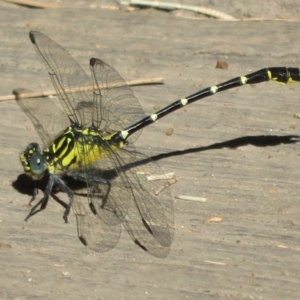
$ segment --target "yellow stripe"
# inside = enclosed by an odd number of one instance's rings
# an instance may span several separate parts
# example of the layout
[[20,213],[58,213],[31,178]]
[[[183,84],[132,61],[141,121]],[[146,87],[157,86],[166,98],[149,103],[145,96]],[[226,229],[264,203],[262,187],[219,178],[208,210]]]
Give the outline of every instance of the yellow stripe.
[[[112,151],[116,151],[125,146],[123,142],[116,144],[111,144],[109,143],[111,140],[118,132],[102,137],[103,140],[107,142],[111,149],[106,150],[100,145],[95,144],[95,137],[99,136],[98,132],[85,129],[81,132],[85,138],[80,138],[76,141],[72,150],[67,153],[69,147],[72,140],[68,138],[63,134],[61,139],[57,138],[57,145],[52,144],[49,148],[58,151],[56,150],[62,151],[60,155],[54,158],[53,162],[48,162],[48,169],[50,173],[55,173],[62,174],[68,171],[73,171],[78,170],[80,166],[83,167],[87,167],[99,160],[108,157]],[[62,149],[63,143],[67,138],[67,144],[65,148],[66,149]],[[45,148],[44,153],[50,152],[49,150]],[[53,155],[55,156],[55,152],[53,151]]]

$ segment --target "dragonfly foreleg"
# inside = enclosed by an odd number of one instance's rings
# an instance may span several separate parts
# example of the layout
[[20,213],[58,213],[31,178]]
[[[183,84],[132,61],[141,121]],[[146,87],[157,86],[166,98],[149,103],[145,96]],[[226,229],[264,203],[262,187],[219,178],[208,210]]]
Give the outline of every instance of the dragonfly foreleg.
[[[25,219],[25,221],[28,221],[28,219],[37,213],[45,209],[48,203],[49,197],[49,196],[51,193],[53,186],[55,182],[53,176],[50,176],[44,194],[43,198],[39,200],[37,204],[34,205]],[[37,188],[34,188],[33,196],[32,197],[29,203],[30,206],[33,201],[34,201],[37,194]]]

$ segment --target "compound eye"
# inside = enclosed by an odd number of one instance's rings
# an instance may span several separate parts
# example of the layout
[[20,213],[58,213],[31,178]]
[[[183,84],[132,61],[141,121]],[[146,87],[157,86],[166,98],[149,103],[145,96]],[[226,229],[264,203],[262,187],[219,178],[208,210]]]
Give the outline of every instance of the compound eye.
[[36,175],[40,175],[44,173],[45,172],[47,168],[44,157],[43,156],[40,152],[35,151],[32,155],[30,161],[30,168],[32,173]]

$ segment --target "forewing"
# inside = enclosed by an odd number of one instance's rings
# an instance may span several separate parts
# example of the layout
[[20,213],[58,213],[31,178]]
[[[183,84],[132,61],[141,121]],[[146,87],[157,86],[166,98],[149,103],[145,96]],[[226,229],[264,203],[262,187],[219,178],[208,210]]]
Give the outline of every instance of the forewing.
[[17,99],[17,102],[24,112],[25,112],[32,122],[44,145],[44,146],[48,146],[59,133],[67,127],[70,123],[64,111],[57,106],[58,99],[53,99],[42,97],[44,98]]
[[46,67],[62,106],[65,112],[71,121],[87,126],[91,125],[90,123],[92,115],[93,94],[91,81],[87,74],[65,49],[45,35],[36,31],[31,31],[29,35],[32,42],[36,47],[36,50]]
[[[145,117],[145,114],[137,99],[134,95],[131,89],[126,82],[114,68],[99,59],[91,58],[90,63],[91,71],[94,88],[94,101],[93,120],[96,127],[102,131],[111,133],[115,131],[119,131],[124,129]],[[137,139],[141,132],[141,130],[129,137],[129,142],[132,143]]]

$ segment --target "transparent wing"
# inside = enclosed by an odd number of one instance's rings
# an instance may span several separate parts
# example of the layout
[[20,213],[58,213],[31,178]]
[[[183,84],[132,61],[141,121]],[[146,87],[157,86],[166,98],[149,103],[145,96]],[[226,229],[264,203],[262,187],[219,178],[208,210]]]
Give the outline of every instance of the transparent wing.
[[[91,139],[83,136],[81,141],[83,146],[77,147],[78,151],[82,151],[80,154],[84,159],[78,172],[72,174],[72,176],[82,176],[88,187],[88,195],[90,206],[102,221],[103,220],[107,225],[112,226],[122,222],[122,216],[126,215],[128,208],[131,190],[125,173],[119,171],[119,166],[121,166],[123,162],[120,158],[110,147],[109,143],[102,140],[101,144],[95,144],[92,150],[85,152]],[[99,157],[99,153],[102,153],[102,158],[96,161],[94,161],[93,157]],[[128,162],[133,157],[126,157]]]
[[132,196],[127,212],[127,216],[123,223],[127,231],[135,243],[153,255],[159,257],[165,257],[169,253],[169,249],[172,243],[174,234],[174,210],[172,196],[168,184],[168,180],[164,179],[150,182],[147,178],[148,175],[160,175],[164,174],[159,166],[144,155],[140,153],[135,153],[136,162],[124,168],[126,175],[131,186]]
[[[137,99],[134,95],[131,89],[115,69],[101,60],[93,58],[90,61],[91,72],[94,88],[94,99],[93,122],[100,131],[109,133],[122,130],[145,117],[145,114]],[[141,130],[129,137],[129,142],[133,142],[138,138],[141,133]]]
[[42,141],[44,146],[48,146],[60,132],[66,128],[70,123],[64,111],[61,109],[59,107],[58,99],[52,99],[42,97],[44,98],[17,99],[17,102],[21,108],[27,115],[33,123],[35,129],[39,135]]
[[[44,63],[46,67],[62,106],[70,120],[86,127],[94,125],[105,132],[109,132],[121,130],[127,127],[145,116],[145,115],[138,101],[130,88],[118,73],[112,67],[97,59],[91,59],[90,62],[93,84],[87,74],[65,49],[43,34],[35,31],[30,33],[30,38],[32,42],[36,47],[37,52]],[[140,132],[133,135],[130,141],[134,141],[139,136]]]
[[[174,213],[172,196],[168,187],[158,193],[161,187],[168,186],[167,180],[149,181],[146,176],[149,174],[159,175],[164,174],[158,165],[142,154],[122,149],[117,152],[111,151],[108,157],[97,162],[97,170],[112,170],[93,174],[93,179],[88,182],[89,189],[88,196],[97,216],[106,224],[110,226],[115,224],[111,220],[115,221],[109,213],[113,213],[118,220],[118,222],[122,222],[133,241],[144,250],[157,257],[165,257],[168,253],[173,239],[174,231]],[[104,195],[107,195],[106,205],[103,206]],[[103,178],[109,182],[109,186],[103,182]],[[107,186],[111,187],[107,194]]]
[[[78,236],[82,243],[87,246],[93,250],[100,252],[106,252],[110,250],[115,247],[119,240],[121,231],[121,226],[117,221],[115,225],[109,225],[100,218],[95,215],[91,209],[89,203],[88,199],[87,194],[83,195],[84,194],[78,195],[74,194],[73,210],[76,217],[77,222]],[[111,215],[110,218],[116,218],[113,213],[110,212]]]
[[42,60],[46,67],[62,106],[65,112],[71,121],[85,126],[89,126],[92,119],[93,101],[93,92],[90,78],[80,66],[65,49],[45,35],[36,31],[31,31],[29,35],[32,42],[36,47],[37,52]]

